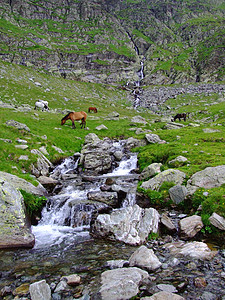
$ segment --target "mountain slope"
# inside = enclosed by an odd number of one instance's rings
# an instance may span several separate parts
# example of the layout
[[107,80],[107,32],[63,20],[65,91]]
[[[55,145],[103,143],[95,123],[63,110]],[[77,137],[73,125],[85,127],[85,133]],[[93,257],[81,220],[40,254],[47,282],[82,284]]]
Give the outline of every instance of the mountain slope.
[[0,58],[3,60],[29,66],[67,78],[91,82],[105,83],[135,87],[141,81],[142,85],[166,84],[194,82],[213,82],[224,80],[224,67],[225,61],[224,42],[224,5],[222,0],[209,0],[205,1],[189,0],[182,1],[172,0],[131,0],[100,1],[74,0],[45,1],[41,0],[25,1],[18,0],[4,1],[0,0],[1,26]]

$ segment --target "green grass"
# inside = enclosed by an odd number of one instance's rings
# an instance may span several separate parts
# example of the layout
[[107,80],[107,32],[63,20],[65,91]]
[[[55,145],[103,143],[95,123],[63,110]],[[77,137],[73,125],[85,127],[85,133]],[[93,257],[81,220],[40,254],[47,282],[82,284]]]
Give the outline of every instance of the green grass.
[[[138,164],[141,171],[150,164],[154,162],[161,162],[164,170],[170,168],[169,161],[180,155],[186,156],[188,163],[178,168],[187,175],[186,181],[196,172],[210,166],[225,165],[225,102],[221,101],[222,97],[216,94],[208,96],[185,94],[169,100],[160,107],[161,112],[166,114],[166,105],[171,106],[172,114],[185,111],[190,113],[190,118],[185,122],[181,121],[186,127],[180,129],[168,130],[163,122],[153,122],[159,117],[142,108],[138,113],[133,109],[127,99],[127,92],[108,85],[85,83],[59,78],[35,71],[29,68],[7,63],[0,62],[1,77],[0,82],[1,87],[0,98],[2,102],[15,105],[14,109],[0,107],[0,128],[1,132],[0,149],[1,153],[0,162],[0,170],[14,174],[35,184],[34,179],[31,175],[31,165],[36,163],[36,156],[30,151],[45,146],[49,154],[47,158],[54,164],[67,157],[81,150],[85,137],[89,133],[96,133],[102,140],[105,136],[112,138],[125,138],[132,137],[140,139],[144,138],[145,134],[136,135],[132,130],[131,118],[135,115],[142,115],[149,124],[136,126],[145,129],[149,129],[168,143],[164,144],[150,144],[133,150],[138,152]],[[87,122],[87,130],[81,129],[78,122],[76,124],[77,128],[72,130],[71,121],[66,122],[64,126],[60,125],[61,118],[69,111],[88,111],[88,106],[97,106],[98,114],[88,113]],[[167,189],[156,193],[148,192],[149,199],[159,205],[170,205]],[[39,99],[49,101],[50,112],[34,111],[34,104]],[[7,120],[14,120],[27,125],[31,131],[20,130],[6,125]],[[28,149],[22,150],[15,147],[18,143],[17,138],[27,140]],[[119,112],[120,116],[119,121],[107,120],[107,115],[113,111]],[[98,131],[96,127],[102,124],[106,125],[107,130]],[[21,111],[19,107],[29,105],[29,111]],[[203,131],[207,128],[217,130],[211,134]],[[20,155],[28,155],[28,161],[20,160]],[[54,145],[65,152],[60,154],[52,147]],[[223,202],[215,207],[219,212],[222,208]],[[208,215],[208,207],[206,202],[205,215]],[[198,127],[188,126],[192,123],[200,125]],[[36,86],[34,82],[39,82],[42,86]]]

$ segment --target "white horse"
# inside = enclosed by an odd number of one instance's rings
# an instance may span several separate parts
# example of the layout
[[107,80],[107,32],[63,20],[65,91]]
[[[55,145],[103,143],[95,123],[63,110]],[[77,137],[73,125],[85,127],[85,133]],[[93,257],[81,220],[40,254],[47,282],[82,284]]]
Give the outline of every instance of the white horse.
[[35,106],[34,110],[35,108],[35,110],[39,108],[43,110],[41,111],[48,110],[49,110],[48,103],[48,101],[41,100],[37,100],[39,101],[36,101]]

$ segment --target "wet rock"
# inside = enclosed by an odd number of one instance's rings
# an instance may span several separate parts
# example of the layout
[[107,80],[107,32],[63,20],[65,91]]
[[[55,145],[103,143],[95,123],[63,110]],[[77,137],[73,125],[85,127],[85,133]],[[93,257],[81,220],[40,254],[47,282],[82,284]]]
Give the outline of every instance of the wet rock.
[[201,217],[196,215],[195,215],[188,217],[181,220],[180,219],[179,225],[180,223],[181,236],[182,238],[187,239],[193,238],[203,227],[204,226],[202,222]]
[[68,285],[71,286],[75,286],[81,283],[81,277],[76,274],[71,274],[73,275],[63,276],[62,279],[63,280],[65,279]]
[[176,228],[172,221],[166,213],[163,213],[161,216],[161,223],[170,231],[176,231]]
[[134,266],[146,269],[146,270],[150,271],[158,269],[162,264],[154,253],[155,252],[151,249],[149,249],[145,246],[143,245],[137,249],[131,256],[129,260],[129,264],[130,266]]
[[97,201],[102,202],[113,207],[118,207],[118,196],[116,192],[98,192],[100,191],[94,192],[94,191],[92,192],[88,192],[87,195],[88,200]]
[[147,297],[139,298],[142,300],[184,300],[186,299],[181,296],[168,292],[164,291],[160,291],[162,292],[155,293],[153,296],[149,297]]
[[101,299],[106,300],[110,299],[111,300],[129,299],[137,295],[139,291],[139,287],[142,281],[149,278],[149,274],[147,272],[135,267],[129,268],[122,268],[111,270],[106,271],[101,274],[101,282],[102,284],[100,289]]
[[176,242],[165,244],[165,247],[170,251],[172,255],[180,257],[181,256],[188,257],[194,259],[210,260],[211,259],[217,254],[217,251],[211,251],[207,245],[208,244],[206,244],[202,242],[192,242],[186,243],[182,241],[178,242]]
[[106,267],[109,267],[111,269],[123,268],[125,265],[129,266],[129,261],[123,260],[109,260],[111,261],[107,261]]
[[137,205],[133,205],[126,208],[117,209],[113,210],[111,214],[104,214],[98,215],[96,219],[93,222],[91,228],[91,234],[97,237],[104,237],[109,239],[122,241],[125,243],[133,245],[139,245],[143,243],[147,238],[150,232],[157,232],[158,228],[159,216],[158,212],[152,208],[142,209]]
[[49,300],[51,299],[51,291],[49,286],[46,282],[46,280],[41,280],[41,281],[33,283],[30,285],[29,290],[31,297],[32,300],[38,300],[42,299]]

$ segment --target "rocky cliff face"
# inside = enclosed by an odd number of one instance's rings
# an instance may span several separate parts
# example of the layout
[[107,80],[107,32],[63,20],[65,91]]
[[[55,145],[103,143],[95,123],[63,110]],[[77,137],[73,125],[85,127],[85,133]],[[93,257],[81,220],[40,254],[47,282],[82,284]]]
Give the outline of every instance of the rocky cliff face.
[[114,84],[133,88],[141,84],[146,85],[218,81],[225,79],[224,71],[224,5],[222,0],[196,0],[188,1],[164,0],[159,2],[155,0],[113,0],[72,0],[47,1],[39,0],[32,1],[10,0],[0,0],[1,28],[1,46],[0,56],[2,60],[37,68],[65,78],[94,82]]

